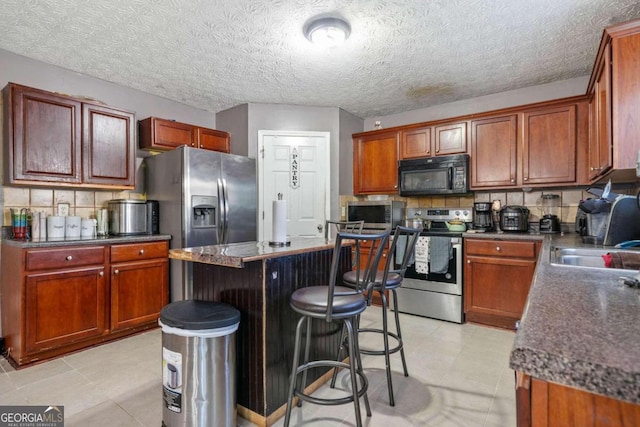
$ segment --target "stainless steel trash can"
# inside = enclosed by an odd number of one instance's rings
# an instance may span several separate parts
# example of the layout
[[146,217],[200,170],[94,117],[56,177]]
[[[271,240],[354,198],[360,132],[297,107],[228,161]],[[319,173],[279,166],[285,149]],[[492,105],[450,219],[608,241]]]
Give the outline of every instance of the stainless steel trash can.
[[237,426],[235,362],[235,333],[240,323],[240,312],[234,307],[228,304],[194,300],[172,302],[161,310],[159,322],[162,329],[162,341],[163,427],[184,427]]

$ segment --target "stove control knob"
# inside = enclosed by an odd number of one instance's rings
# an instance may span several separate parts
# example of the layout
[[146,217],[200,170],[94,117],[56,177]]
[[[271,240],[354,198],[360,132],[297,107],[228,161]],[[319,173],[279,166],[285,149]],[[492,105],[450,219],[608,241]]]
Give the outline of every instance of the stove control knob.
[[460,215],[460,211],[455,211],[454,213],[456,216],[457,217],[461,216]]

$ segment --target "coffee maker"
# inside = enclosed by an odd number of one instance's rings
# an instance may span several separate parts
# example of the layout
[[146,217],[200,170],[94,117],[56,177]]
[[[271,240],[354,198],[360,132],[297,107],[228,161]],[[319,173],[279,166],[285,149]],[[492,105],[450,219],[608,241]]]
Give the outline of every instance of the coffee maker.
[[491,207],[491,203],[478,202],[474,204],[474,210],[473,221],[472,226],[474,230],[483,231],[493,231],[493,224]]
[[551,234],[555,234],[560,232],[560,223],[558,215],[560,207],[559,204],[560,196],[556,194],[542,194],[542,205],[543,215],[539,222],[539,229],[540,233]]

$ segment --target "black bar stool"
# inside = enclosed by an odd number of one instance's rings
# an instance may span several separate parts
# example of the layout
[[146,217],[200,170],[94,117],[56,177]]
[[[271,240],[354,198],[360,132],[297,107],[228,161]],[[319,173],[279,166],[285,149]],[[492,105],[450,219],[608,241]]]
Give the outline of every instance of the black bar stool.
[[[355,324],[356,317],[365,310],[367,303],[363,293],[366,287],[372,288],[374,283],[379,262],[390,235],[390,229],[378,234],[358,234],[341,232],[337,234],[332,261],[328,286],[312,286],[296,290],[291,297],[290,304],[293,310],[302,315],[297,325],[291,376],[284,426],[289,426],[294,396],[311,403],[325,405],[337,405],[353,402],[355,410],[357,427],[362,427],[359,398],[363,396],[367,415],[372,416],[367,394],[368,382],[362,368]],[[325,360],[309,361],[311,338],[311,323],[314,318],[326,321],[341,320],[346,334],[346,345],[349,357],[349,363],[333,360]],[[337,398],[317,398],[304,393],[308,369],[323,366],[350,369],[351,395]],[[339,286],[343,280],[338,276],[340,272],[340,251],[345,240],[352,240],[355,257],[358,261],[356,279],[359,285],[354,287]],[[299,364],[303,324],[306,329],[306,335],[303,364]],[[363,255],[360,249],[363,244],[371,247],[370,253]],[[302,372],[302,382],[298,384],[298,376]],[[359,388],[357,377],[360,377],[361,384]]]
[[[362,348],[360,353],[371,355],[385,355],[386,372],[390,405],[395,407],[390,361],[390,354],[400,352],[405,377],[408,377],[408,373],[403,344],[398,309],[397,290],[402,284],[407,267],[412,257],[416,242],[422,229],[417,229],[397,226],[395,230],[384,271],[377,273],[375,283],[369,296],[370,300],[374,291],[379,293],[382,303],[382,328],[358,328],[358,333],[379,333],[383,335],[384,349],[380,350]],[[386,293],[387,289],[393,293],[396,333],[389,331],[387,318],[388,304]],[[358,287],[359,274],[355,271],[351,271],[344,274],[343,279],[346,286],[354,288]],[[396,341],[396,345],[392,348],[388,347],[390,337]],[[336,376],[335,371],[330,385],[334,387]]]

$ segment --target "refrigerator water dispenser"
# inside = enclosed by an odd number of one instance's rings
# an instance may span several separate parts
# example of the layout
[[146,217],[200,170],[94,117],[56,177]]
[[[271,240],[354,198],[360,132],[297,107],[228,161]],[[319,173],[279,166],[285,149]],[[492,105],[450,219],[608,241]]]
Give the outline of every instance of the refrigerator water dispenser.
[[192,196],[192,228],[209,228],[216,227],[216,215],[217,197],[211,196]]

